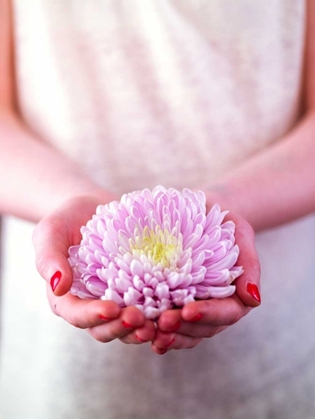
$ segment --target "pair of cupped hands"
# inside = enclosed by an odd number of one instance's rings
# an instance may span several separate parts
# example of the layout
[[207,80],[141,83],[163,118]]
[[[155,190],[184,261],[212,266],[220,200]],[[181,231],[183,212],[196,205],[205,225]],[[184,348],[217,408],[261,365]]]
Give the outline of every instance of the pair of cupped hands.
[[[139,344],[150,342],[152,350],[158,354],[163,354],[173,349],[186,349],[195,347],[205,338],[210,338],[237,322],[253,308],[260,305],[260,266],[254,242],[254,230],[241,216],[229,212],[224,220],[232,220],[236,226],[235,238],[240,250],[239,258],[236,264],[243,266],[244,273],[235,280],[236,292],[230,297],[223,299],[213,299],[188,303],[182,309],[173,309],[163,312],[157,322],[145,319],[141,311],[134,307],[120,308],[115,302],[87,299],[83,300],[69,293],[72,282],[72,271],[68,262],[68,248],[81,242],[80,228],[90,220],[97,206],[117,198],[112,196],[82,195],[65,200],[62,204],[39,222],[34,231],[33,238],[37,268],[40,274],[47,282],[47,294],[52,311],[74,326],[85,330],[98,341],[105,343],[117,339],[126,344]],[[208,211],[214,203],[209,194],[207,198]]]

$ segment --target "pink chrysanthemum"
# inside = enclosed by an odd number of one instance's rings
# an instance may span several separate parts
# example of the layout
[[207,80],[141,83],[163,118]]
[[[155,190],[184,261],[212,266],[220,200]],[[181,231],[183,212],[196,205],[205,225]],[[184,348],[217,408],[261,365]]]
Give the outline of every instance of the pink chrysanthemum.
[[123,195],[121,200],[98,206],[96,213],[90,221],[81,230],[83,238],[80,245],[71,247],[69,251],[69,262],[73,269],[74,280],[71,292],[81,298],[91,298],[116,301],[121,307],[132,305],[138,307],[148,319],[156,319],[164,310],[184,305],[197,299],[224,298],[234,294],[235,286],[230,284],[243,272],[242,267],[235,266],[239,253],[234,236],[235,226],[232,220],[222,223],[227,212],[221,212],[219,205],[215,204],[207,215],[204,192],[193,192],[186,188],[181,192],[174,189],[168,189],[158,186],[151,191],[147,189]]

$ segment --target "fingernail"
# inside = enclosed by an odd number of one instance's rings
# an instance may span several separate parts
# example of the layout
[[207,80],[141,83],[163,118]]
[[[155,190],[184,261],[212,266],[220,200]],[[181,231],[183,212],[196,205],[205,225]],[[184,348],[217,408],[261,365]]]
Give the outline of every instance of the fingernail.
[[148,341],[143,339],[137,335],[136,336],[136,337],[139,341],[143,343],[146,342]]
[[164,346],[166,347],[170,347],[175,341],[175,337],[166,345]]
[[168,352],[168,350],[166,349],[159,349],[159,353],[157,354],[162,355]]
[[107,317],[106,317],[102,315],[99,315],[99,318],[103,321],[109,321],[112,319]]
[[179,329],[181,325],[181,321],[178,321],[174,326],[169,328],[169,331],[175,331]]
[[202,317],[203,315],[199,313],[197,314],[193,317],[193,318],[188,321],[190,322],[194,322],[199,321]]
[[135,327],[130,324],[124,321],[122,321],[122,325],[126,328],[131,329]]
[[259,291],[257,285],[256,285],[252,283],[248,283],[247,286],[247,290],[250,295],[256,300],[260,303],[261,301],[261,299]]
[[62,275],[60,271],[58,271],[51,277],[50,284],[53,291],[54,292],[61,279],[61,275]]

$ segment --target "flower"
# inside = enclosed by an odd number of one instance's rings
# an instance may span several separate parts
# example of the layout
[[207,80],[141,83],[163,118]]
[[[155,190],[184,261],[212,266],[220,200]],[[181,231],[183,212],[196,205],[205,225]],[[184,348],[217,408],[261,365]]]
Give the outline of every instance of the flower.
[[74,281],[70,292],[80,297],[115,301],[122,307],[133,305],[140,309],[148,319],[156,319],[166,309],[182,306],[197,299],[224,298],[234,294],[235,286],[230,284],[243,272],[242,267],[234,266],[239,256],[239,249],[235,242],[235,224],[231,221],[222,222],[228,211],[222,212],[219,205],[215,204],[206,215],[206,196],[202,191],[194,192],[186,188],[182,192],[158,186],[151,191],[147,189],[123,195],[121,200],[98,206],[95,214],[85,227],[81,227],[82,239],[80,245],[69,247],[69,262],[73,270]]

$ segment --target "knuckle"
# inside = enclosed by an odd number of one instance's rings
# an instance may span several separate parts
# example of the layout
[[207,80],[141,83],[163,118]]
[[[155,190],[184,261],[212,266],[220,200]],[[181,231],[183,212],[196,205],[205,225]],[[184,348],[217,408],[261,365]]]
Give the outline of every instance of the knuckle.
[[58,311],[58,308],[56,303],[49,302],[50,308],[53,314],[59,317],[60,317],[60,315]]
[[187,348],[188,349],[192,349],[196,347],[203,339],[204,338],[199,338],[197,339],[196,339],[189,344]]
[[130,345],[131,344],[135,344],[137,345],[142,343],[137,340],[128,336],[124,336],[126,337],[122,337],[118,338],[122,343]]
[[43,274],[46,270],[47,264],[47,258],[46,253],[43,252],[43,251],[40,251],[36,252],[36,262],[35,260],[36,267],[39,273],[43,276]]
[[87,330],[90,335],[97,341],[103,343],[107,343],[112,341],[113,339],[108,337],[107,335],[103,333],[103,335],[99,329],[91,328],[90,328]]
[[211,338],[223,331],[227,328],[229,327],[227,326],[222,326],[224,327],[219,327],[212,331],[211,332],[207,337],[207,338]]
[[210,338],[214,337],[217,333],[217,329],[213,329],[215,330],[211,330],[206,336],[206,338]]
[[54,314],[54,315],[59,316],[59,313],[57,308],[57,304],[55,302],[54,304],[50,303],[50,307],[52,311]]
[[260,262],[258,258],[258,256],[249,256],[247,260],[247,266],[250,268],[251,276],[254,279],[259,279],[261,275],[261,267]]
[[51,247],[51,243],[52,235],[57,236],[63,237],[65,235],[64,228],[60,225],[60,221],[55,217],[47,217],[40,222],[39,222],[33,232],[32,236],[32,240],[35,251],[35,261],[37,270],[39,271],[41,275],[45,274],[49,268],[49,262],[55,255],[55,251]]
[[68,323],[69,323],[73,326],[77,328],[81,329],[83,328],[80,323],[76,316],[75,316],[71,314],[72,315],[68,315],[66,319]]
[[229,326],[231,326],[237,323],[244,315],[243,311],[240,309],[239,309],[234,312],[232,316],[228,323]]
[[59,309],[59,305],[57,305],[57,301],[55,297],[54,296],[52,297],[49,292],[47,287],[47,296],[50,308],[54,315],[59,316],[60,316]]

